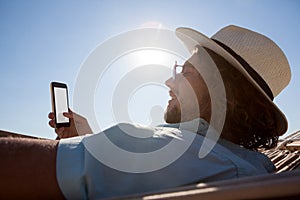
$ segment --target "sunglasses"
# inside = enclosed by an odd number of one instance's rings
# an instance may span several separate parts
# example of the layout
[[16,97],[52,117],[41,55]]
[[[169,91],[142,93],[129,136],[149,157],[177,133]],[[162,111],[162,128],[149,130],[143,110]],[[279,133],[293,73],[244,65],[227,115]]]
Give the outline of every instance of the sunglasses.
[[177,61],[175,61],[175,63],[173,67],[173,71],[172,78],[175,79],[176,75],[182,73],[183,69],[183,65],[181,65],[177,64]]

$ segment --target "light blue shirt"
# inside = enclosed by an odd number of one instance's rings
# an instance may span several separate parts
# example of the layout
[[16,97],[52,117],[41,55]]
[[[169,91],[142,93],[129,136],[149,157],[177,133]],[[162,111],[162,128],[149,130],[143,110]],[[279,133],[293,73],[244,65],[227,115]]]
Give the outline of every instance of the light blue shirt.
[[[219,139],[217,143],[204,137],[210,127],[203,119],[197,119],[179,126],[178,124],[158,127],[145,127],[138,125],[128,124],[124,123],[116,125],[98,134],[77,137],[60,140],[58,148],[57,159],[57,177],[60,188],[67,199],[97,199],[122,196],[127,195],[161,190],[194,183],[215,181],[262,174],[273,172],[275,167],[268,157],[258,152],[251,151],[227,141]],[[196,122],[200,124],[198,130],[191,131],[188,127]],[[204,157],[199,156],[199,151],[200,147],[207,150]]]

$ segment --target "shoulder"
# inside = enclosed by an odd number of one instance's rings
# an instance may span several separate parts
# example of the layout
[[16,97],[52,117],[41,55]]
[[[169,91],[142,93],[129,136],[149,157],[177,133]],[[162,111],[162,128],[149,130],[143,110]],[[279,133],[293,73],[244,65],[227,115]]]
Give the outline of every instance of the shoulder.
[[[235,163],[237,163],[241,170],[241,176],[249,174],[252,175],[259,174],[270,173],[275,171],[275,166],[267,156],[259,152],[250,150],[230,142],[222,139],[220,142],[222,146],[230,151],[234,156],[230,157]],[[246,170],[244,169],[253,169],[251,170]],[[247,167],[244,166],[249,166]]]
[[170,139],[177,138],[177,139],[182,137],[182,131],[175,127],[169,126],[157,126],[153,127],[140,124],[124,123],[119,123],[103,131],[104,133],[109,134],[124,134],[138,138],[162,138],[166,139],[168,138]]

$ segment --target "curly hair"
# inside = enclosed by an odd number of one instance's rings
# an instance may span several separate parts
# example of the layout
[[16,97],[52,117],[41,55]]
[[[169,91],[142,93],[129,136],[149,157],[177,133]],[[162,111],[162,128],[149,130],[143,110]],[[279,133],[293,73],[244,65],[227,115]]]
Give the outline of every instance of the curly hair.
[[227,105],[226,116],[224,127],[220,137],[223,138],[248,149],[255,150],[262,148],[263,149],[269,149],[275,147],[278,141],[278,136],[276,122],[274,116],[274,111],[269,102],[263,94],[248,81],[246,77],[222,57],[209,49],[206,49],[218,67],[219,70],[222,77],[225,88]]

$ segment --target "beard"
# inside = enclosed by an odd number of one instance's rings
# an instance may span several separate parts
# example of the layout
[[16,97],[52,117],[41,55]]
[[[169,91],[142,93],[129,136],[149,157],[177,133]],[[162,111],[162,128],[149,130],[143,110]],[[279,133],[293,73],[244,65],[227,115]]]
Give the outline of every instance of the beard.
[[[182,101],[184,100],[179,101],[176,97],[176,99],[171,99],[169,102],[164,114],[164,118],[166,122],[171,124],[184,122],[192,120],[196,118],[203,117],[206,121],[210,119],[210,102],[207,104],[199,105],[198,101],[189,99],[189,101]],[[202,108],[202,116],[200,114],[200,105]]]
[[170,100],[168,105],[164,114],[164,118],[167,123],[180,123],[181,121],[181,111],[179,103],[177,100],[178,99],[172,99],[174,100]]

